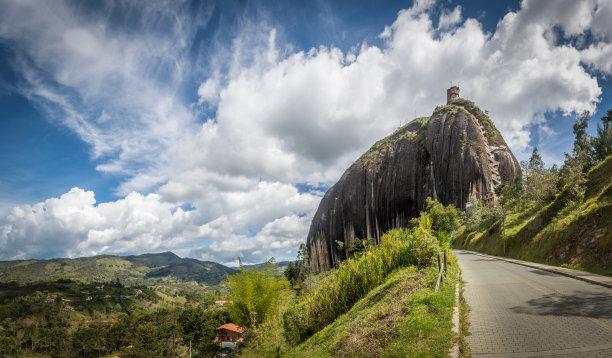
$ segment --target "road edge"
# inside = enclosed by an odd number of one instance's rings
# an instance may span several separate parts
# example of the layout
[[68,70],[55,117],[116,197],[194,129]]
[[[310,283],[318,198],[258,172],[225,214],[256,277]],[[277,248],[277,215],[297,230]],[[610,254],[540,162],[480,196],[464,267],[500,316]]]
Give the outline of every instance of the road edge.
[[453,319],[452,317],[453,326],[452,330],[454,337],[456,337],[451,350],[448,355],[448,357],[455,358],[459,358],[459,329],[460,324],[459,319],[459,295],[460,287],[458,279],[456,283],[455,294],[455,304],[453,310]]
[[552,266],[536,263],[509,258],[495,256],[473,251],[458,249],[454,249],[454,251],[462,251],[464,252],[508,262],[528,267],[542,270],[554,273],[579,280],[609,288],[612,288],[612,283],[608,283],[601,280],[592,279],[583,275],[587,275],[594,276],[598,278],[600,277],[611,281],[612,279],[606,276],[559,267]]

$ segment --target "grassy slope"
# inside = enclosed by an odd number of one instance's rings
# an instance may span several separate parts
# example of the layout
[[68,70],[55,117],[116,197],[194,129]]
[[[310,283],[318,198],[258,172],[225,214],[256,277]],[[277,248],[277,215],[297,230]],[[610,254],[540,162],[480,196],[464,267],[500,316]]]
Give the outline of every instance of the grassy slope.
[[451,331],[452,325],[451,320],[454,302],[454,283],[457,278],[457,266],[453,259],[445,282],[438,293],[434,293],[437,267],[419,270],[412,266],[396,270],[387,280],[354,305],[351,310],[317,333],[282,356],[291,357],[445,357],[453,339]]
[[[506,223],[506,256],[538,262],[543,262],[612,275],[612,155],[589,172],[587,176],[585,199],[583,203],[572,203],[567,192],[563,191],[550,203],[541,209],[531,206],[509,214]],[[468,233],[463,226],[455,235],[454,247],[485,252],[497,255],[503,255],[502,236],[499,220],[487,229]]]

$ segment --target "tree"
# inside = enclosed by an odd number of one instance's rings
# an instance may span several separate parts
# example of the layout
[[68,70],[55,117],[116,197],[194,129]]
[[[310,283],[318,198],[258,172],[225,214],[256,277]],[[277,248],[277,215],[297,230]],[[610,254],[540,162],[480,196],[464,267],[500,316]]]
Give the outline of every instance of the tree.
[[446,207],[436,200],[432,200],[431,198],[426,198],[426,211],[432,219],[432,231],[438,232],[449,233],[454,230],[459,226],[459,210],[449,203]]
[[537,204],[542,207],[545,202],[554,199],[558,189],[557,190],[558,176],[554,172],[547,170],[541,171],[533,171],[527,179],[523,195],[529,200],[533,200]]
[[528,165],[530,172],[539,171],[541,171],[540,172],[544,170],[544,163],[541,156],[538,151],[537,147],[534,147],[531,157],[530,157]]
[[234,275],[226,275],[228,281],[223,284],[227,287],[229,299],[234,302],[229,309],[230,315],[236,324],[247,327],[257,326],[265,322],[272,314],[276,312],[280,302],[281,296],[290,286],[289,282],[282,276],[277,276],[276,271],[276,264],[274,259],[269,260],[265,265],[261,272],[255,267],[248,271],[244,268],[240,259],[240,272]]
[[597,163],[604,160],[607,156],[612,154],[612,109],[608,110],[607,115],[601,118],[602,123],[603,127],[598,124],[597,129],[597,137],[592,138],[591,142],[592,148],[592,154],[593,164]]
[[575,136],[573,151],[573,156],[582,167],[582,171],[586,172],[592,165],[590,158],[591,146],[586,130],[588,126],[590,112],[586,111],[581,114],[580,118],[576,120],[573,126],[573,132]]
[[194,349],[201,353],[212,355],[219,349],[214,341],[216,334],[216,328],[226,323],[230,322],[229,316],[226,310],[216,309],[210,310],[206,310],[201,306],[187,308],[181,313],[179,317],[184,344],[191,342]]
[[298,275],[298,270],[297,265],[296,265],[291,261],[290,261],[284,271],[284,274],[287,280],[293,284],[297,281]]
[[[573,155],[565,154],[566,159],[561,170],[561,178],[559,182],[561,187],[565,187],[575,200],[582,201],[585,192],[584,183],[586,180],[585,172],[593,165],[591,151],[591,143],[588,138],[586,131],[588,126],[589,112],[586,110],[574,124],[573,131],[575,138],[574,142]],[[603,123],[608,123],[607,118]]]
[[573,126],[573,132],[575,136],[574,144],[573,153],[576,156],[584,152],[588,152],[590,146],[586,130],[588,126],[590,111],[584,111],[580,116],[580,118],[576,120]]
[[[298,250],[296,263],[290,261],[284,272],[284,274],[288,281],[293,285],[299,284],[305,280],[310,271],[309,259],[308,252],[306,245],[302,243]],[[335,241],[338,246],[338,250],[340,253],[344,253],[344,243],[340,241]]]

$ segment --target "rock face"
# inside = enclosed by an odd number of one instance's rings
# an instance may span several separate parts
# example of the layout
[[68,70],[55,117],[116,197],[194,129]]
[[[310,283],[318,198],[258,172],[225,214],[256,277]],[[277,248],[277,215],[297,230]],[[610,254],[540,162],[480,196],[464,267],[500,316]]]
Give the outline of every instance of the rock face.
[[378,243],[383,233],[390,229],[404,226],[424,208],[427,197],[436,198],[445,205],[450,204],[462,209],[472,202],[492,197],[494,188],[502,183],[512,183],[519,172],[519,165],[490,119],[472,102],[462,99],[456,99],[444,106],[437,107],[431,117],[419,118],[402,127],[388,137],[379,141],[356,161],[324,196],[312,221],[307,241],[311,267],[315,271],[324,271],[336,266],[341,259],[349,255],[348,250],[358,238],[372,238]]

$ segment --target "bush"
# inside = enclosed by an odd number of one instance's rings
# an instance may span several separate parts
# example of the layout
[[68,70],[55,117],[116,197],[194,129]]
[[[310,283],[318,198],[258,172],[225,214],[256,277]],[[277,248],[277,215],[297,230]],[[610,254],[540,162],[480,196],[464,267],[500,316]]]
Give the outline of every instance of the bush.
[[227,282],[224,283],[228,290],[228,297],[233,303],[229,309],[230,316],[236,324],[246,327],[256,326],[263,323],[277,310],[280,300],[282,294],[290,287],[290,283],[282,276],[277,275],[275,272],[276,265],[273,259],[266,263],[265,267],[261,272],[255,267],[250,270],[245,269],[240,261],[241,271],[234,275],[227,275]]
[[459,210],[449,203],[446,207],[436,200],[432,200],[431,198],[426,198],[426,211],[431,219],[431,229],[435,232],[442,232],[449,233],[454,230],[459,226]]

